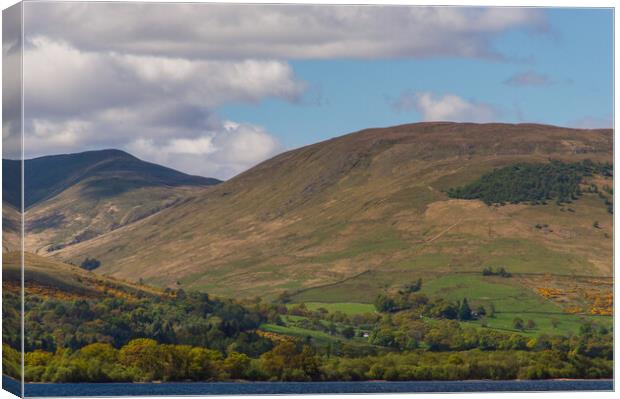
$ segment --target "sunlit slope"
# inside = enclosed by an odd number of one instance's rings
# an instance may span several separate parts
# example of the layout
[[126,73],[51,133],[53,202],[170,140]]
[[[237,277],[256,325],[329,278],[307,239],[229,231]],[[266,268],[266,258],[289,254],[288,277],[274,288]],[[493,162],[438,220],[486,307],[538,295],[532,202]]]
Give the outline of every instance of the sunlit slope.
[[[24,259],[24,279],[26,295],[31,294],[63,298],[77,298],[86,297],[93,298],[114,296],[128,298],[147,295],[164,295],[162,291],[149,287],[91,273],[78,267],[26,252]],[[21,258],[19,252],[4,252],[3,257],[3,288],[10,290],[19,290],[22,275],[21,268]]]
[[419,276],[432,279],[441,273],[480,272],[484,266],[503,266],[515,273],[547,273],[610,276],[612,268],[612,216],[595,194],[587,194],[571,204],[488,206],[479,201],[449,199],[443,191],[473,180],[496,167],[522,162],[546,162],[550,159],[577,161],[586,159],[612,163],[612,132],[608,130],[577,130],[538,125],[424,123],[380,129],[370,129],[290,151],[269,160],[191,200],[97,238],[62,249],[56,255],[76,262],[88,256],[102,260],[99,272],[134,280],[141,278],[152,284],[205,290],[227,296],[274,296],[283,291],[295,292],[321,287],[319,292],[374,273],[377,277],[342,293],[346,296],[371,295]]
[[2,206],[2,251],[18,251],[21,247],[21,215],[18,209],[14,207],[6,201],[3,201]]
[[[25,206],[26,250],[42,254],[70,245],[87,240],[156,213],[162,209],[172,206],[219,182],[218,180],[188,175],[165,167],[146,162],[119,150],[102,150],[73,154],[46,156],[25,161]],[[19,196],[12,192],[17,187],[6,184],[3,188],[7,200]],[[4,165],[10,168],[16,161],[4,160]]]
[[91,186],[104,186],[111,183],[106,179],[94,178],[70,187],[58,195],[35,206],[26,212],[25,221],[26,228],[25,245],[28,251],[45,255],[63,247],[82,242],[154,214],[166,208],[177,205],[207,188],[186,186],[178,187],[159,186],[149,187],[136,187],[109,195],[101,196],[91,193]]

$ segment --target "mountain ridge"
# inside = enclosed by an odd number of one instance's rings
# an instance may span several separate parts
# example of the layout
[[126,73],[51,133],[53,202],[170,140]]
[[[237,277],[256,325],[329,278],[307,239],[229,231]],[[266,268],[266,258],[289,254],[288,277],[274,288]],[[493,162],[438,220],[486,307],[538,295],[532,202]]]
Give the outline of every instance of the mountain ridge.
[[[433,278],[442,273],[481,270],[484,262],[508,262],[524,273],[543,268],[567,274],[585,271],[608,276],[610,241],[601,234],[611,234],[611,217],[602,203],[589,194],[572,205],[582,215],[580,219],[552,204],[537,207],[517,204],[499,208],[489,207],[477,200],[448,199],[446,189],[471,181],[496,168],[519,162],[578,161],[588,159],[611,163],[612,130],[580,130],[533,124],[460,124],[443,122],[401,125],[396,127],[368,129],[282,153],[184,202],[104,235],[54,252],[54,256],[75,261],[90,255],[102,259],[101,272],[128,279],[141,279],[160,286],[179,286],[233,296],[273,296],[284,291],[294,292],[345,280],[366,270],[377,271],[389,286],[417,274]],[[535,224],[558,224],[553,232],[540,232]],[[565,238],[582,234],[587,245]],[[592,230],[593,221],[600,220],[601,230]],[[372,286],[367,291],[375,294],[379,286]]]
[[[221,182],[216,179],[189,175],[166,167],[143,161],[121,150],[108,149],[70,154],[51,155],[25,160],[24,165],[24,174],[26,249],[34,253],[42,254],[95,237],[184,201],[196,193]],[[8,228],[21,204],[20,181],[21,161],[3,160],[3,193],[5,201],[3,212]],[[14,249],[17,240],[12,231],[6,230],[7,238],[3,244],[5,250]]]
[[[163,166],[141,160],[134,156],[121,150],[113,149],[107,149],[68,154],[50,155],[24,160],[24,173],[25,191],[24,206],[27,209],[38,203],[52,198],[68,188],[90,178],[97,177],[103,177],[109,174],[121,174],[132,181],[134,186],[168,185],[170,186],[195,185],[208,186],[222,182],[217,179],[188,175]],[[3,178],[3,189],[5,200],[17,208],[21,206],[19,202],[19,194],[15,189],[19,189],[20,161],[3,159],[3,168],[5,172]]]

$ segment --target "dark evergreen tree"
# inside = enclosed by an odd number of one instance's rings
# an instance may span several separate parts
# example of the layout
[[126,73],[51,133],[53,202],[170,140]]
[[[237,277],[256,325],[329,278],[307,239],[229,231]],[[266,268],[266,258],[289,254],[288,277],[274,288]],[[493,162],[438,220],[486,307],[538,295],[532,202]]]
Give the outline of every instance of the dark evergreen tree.
[[471,320],[472,318],[471,309],[466,298],[464,298],[460,305],[458,313],[458,318],[465,321],[467,320]]

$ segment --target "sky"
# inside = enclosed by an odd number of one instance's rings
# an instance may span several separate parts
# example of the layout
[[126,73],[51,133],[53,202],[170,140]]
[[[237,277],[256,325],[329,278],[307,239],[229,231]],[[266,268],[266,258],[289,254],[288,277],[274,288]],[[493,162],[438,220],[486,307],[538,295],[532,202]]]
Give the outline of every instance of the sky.
[[[24,3],[24,128],[26,157],[108,148],[121,148],[141,158],[189,173],[227,179],[280,152],[366,128],[427,121],[538,123],[584,128],[612,127],[613,105],[613,11],[609,9],[266,5],[133,3],[32,3]],[[2,127],[5,147],[16,140],[19,124],[10,120],[16,108],[9,105],[3,111],[9,122]],[[6,63],[15,57],[19,49],[7,34],[2,46]]]

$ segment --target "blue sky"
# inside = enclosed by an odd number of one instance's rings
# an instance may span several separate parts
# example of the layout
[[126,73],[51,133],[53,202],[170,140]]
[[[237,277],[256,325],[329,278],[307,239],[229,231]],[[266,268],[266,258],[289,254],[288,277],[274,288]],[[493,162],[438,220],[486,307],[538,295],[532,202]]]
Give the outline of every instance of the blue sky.
[[[368,127],[397,125],[425,120],[417,109],[395,110],[392,103],[404,92],[432,92],[442,95],[451,93],[469,101],[486,103],[498,108],[497,121],[514,123],[532,122],[575,127],[611,127],[613,110],[613,12],[607,9],[556,9],[544,11],[549,27],[544,31],[534,32],[515,29],[494,40],[492,46],[508,60],[494,60],[463,58],[348,60],[304,60],[291,62],[296,74],[310,85],[310,91],[299,104],[275,99],[268,99],[257,104],[229,104],[220,110],[229,119],[260,124],[266,127],[289,149]],[[534,85],[510,85],[506,83],[514,75],[530,72],[546,77],[547,81]]]
[[[266,5],[183,3],[108,3],[30,2],[24,4],[24,113],[25,153],[27,157],[108,148],[123,149],[141,158],[193,174],[227,179],[285,150],[366,128],[435,120],[463,122],[535,122],[583,128],[611,127],[612,116],[612,9],[547,9],[542,8]],[[9,112],[20,108],[7,102],[3,135],[4,148],[19,147],[19,114]],[[3,45],[5,61],[19,63],[20,51],[6,34]]]

